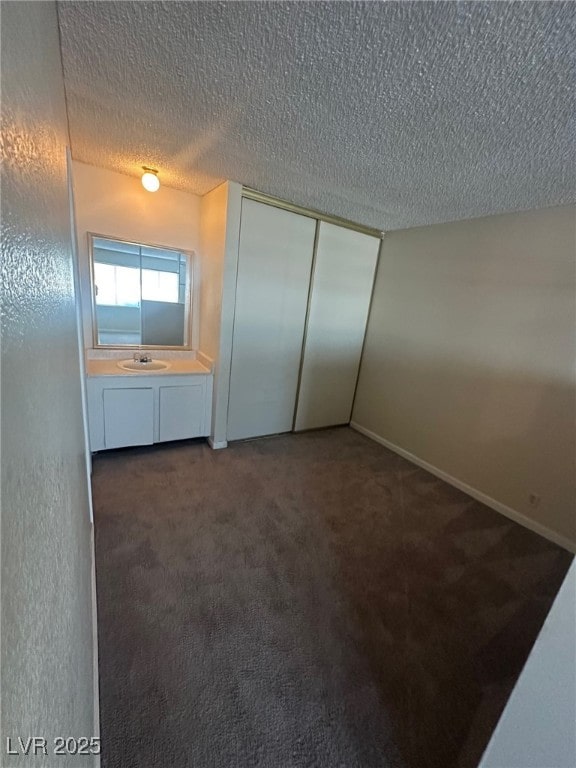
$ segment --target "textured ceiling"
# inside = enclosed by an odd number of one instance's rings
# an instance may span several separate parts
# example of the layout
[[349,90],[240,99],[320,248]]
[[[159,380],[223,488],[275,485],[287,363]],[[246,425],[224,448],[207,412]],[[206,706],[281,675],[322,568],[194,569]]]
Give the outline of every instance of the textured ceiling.
[[572,2],[328,2],[60,2],[59,13],[73,156],[81,161],[135,175],[143,164],[159,168],[163,183],[202,195],[224,179],[231,179],[285,199],[383,229],[391,229],[565,203],[575,200],[576,8]]

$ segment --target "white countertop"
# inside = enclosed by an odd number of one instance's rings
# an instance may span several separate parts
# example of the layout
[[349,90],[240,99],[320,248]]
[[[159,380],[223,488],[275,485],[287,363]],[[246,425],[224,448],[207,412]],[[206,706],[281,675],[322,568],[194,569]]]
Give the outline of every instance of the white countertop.
[[204,375],[211,374],[211,370],[196,359],[186,358],[176,358],[162,361],[169,362],[170,367],[162,370],[148,370],[130,371],[122,369],[118,365],[119,359],[88,359],[86,365],[87,377],[110,376],[134,377],[151,376],[192,375]]

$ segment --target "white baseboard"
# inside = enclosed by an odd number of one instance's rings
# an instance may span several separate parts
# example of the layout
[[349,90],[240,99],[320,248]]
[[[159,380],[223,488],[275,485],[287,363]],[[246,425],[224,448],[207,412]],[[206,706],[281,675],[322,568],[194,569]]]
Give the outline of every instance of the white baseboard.
[[209,436],[208,441],[208,442],[210,446],[213,450],[218,450],[222,449],[227,448],[228,444],[228,440],[219,441],[215,441],[210,437]]
[[510,507],[494,499],[480,491],[400,447],[355,422],[351,422],[350,427],[434,475],[480,502],[565,549],[576,554],[576,543],[566,537],[531,519]]
[[[98,642],[97,600],[96,589],[96,571],[95,548],[95,535],[94,526],[92,526],[91,535],[91,555],[92,559],[91,578],[92,618],[93,668],[94,713],[93,722],[93,736],[97,738],[101,737],[100,730],[99,691],[99,665]],[[101,762],[100,754],[94,756],[94,768],[100,768]]]

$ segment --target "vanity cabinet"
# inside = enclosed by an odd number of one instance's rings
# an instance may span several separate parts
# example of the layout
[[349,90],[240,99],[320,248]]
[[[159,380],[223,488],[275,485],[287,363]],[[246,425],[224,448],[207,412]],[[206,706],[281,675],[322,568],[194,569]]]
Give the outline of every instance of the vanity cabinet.
[[159,441],[169,441],[204,435],[205,388],[203,383],[194,383],[159,387]]
[[154,440],[154,391],[152,387],[127,388],[107,387],[102,389],[103,432],[106,448],[151,444]]
[[95,451],[206,436],[210,434],[212,395],[212,375],[138,375],[132,376],[96,376],[87,378],[88,414],[91,451]]

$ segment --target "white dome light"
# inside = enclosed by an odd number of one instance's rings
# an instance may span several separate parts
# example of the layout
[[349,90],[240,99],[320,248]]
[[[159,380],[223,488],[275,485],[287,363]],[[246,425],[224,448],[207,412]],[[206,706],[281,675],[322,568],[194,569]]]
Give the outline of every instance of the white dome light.
[[158,177],[158,172],[154,169],[143,167],[144,172],[141,179],[143,187],[150,192],[154,192],[158,190],[160,186],[160,181]]

